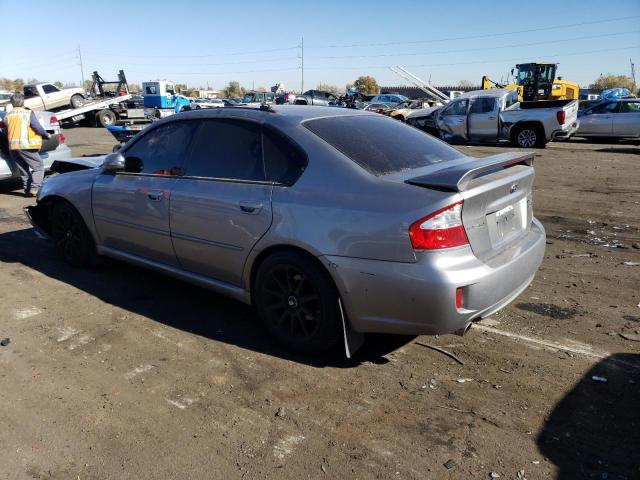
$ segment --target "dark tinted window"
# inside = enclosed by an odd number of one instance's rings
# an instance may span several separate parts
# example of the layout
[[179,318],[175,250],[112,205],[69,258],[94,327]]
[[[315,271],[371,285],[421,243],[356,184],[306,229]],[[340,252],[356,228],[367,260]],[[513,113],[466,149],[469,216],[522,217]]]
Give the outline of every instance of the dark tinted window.
[[592,113],[597,114],[599,114],[614,113],[618,111],[619,102],[607,102],[609,103],[604,103],[597,106],[592,109]]
[[374,175],[381,175],[408,169],[417,168],[462,157],[460,152],[419,130],[392,119],[380,116],[366,116],[343,116],[318,119],[305,122],[304,126],[337,149],[363,168]]
[[197,123],[192,121],[180,121],[166,124],[151,130],[127,150],[125,154],[125,172],[161,175],[180,175],[186,152],[190,142],[193,131]]
[[186,168],[185,175],[192,176],[244,180],[265,181],[265,174],[262,159],[260,126],[253,122],[231,119],[214,119],[201,121],[201,125],[194,138],[192,150]]
[[52,85],[46,84],[42,86],[43,92],[48,94],[51,93],[58,92],[59,90],[59,89]]
[[623,113],[640,113],[640,102],[634,102],[628,101],[630,102],[621,102],[621,107],[620,112]]
[[495,98],[487,97],[480,97],[473,100],[471,108],[469,113],[480,113],[478,114],[486,113],[490,113],[494,111],[496,100]]
[[265,127],[263,141],[265,167],[267,180],[282,183],[288,185],[292,185],[299,177],[307,166],[307,158],[303,150],[283,135],[268,127]]

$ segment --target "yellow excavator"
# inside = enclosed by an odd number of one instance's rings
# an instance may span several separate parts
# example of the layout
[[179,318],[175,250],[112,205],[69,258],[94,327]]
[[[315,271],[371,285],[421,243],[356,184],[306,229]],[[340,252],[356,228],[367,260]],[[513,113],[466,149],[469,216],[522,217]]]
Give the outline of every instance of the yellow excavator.
[[486,76],[482,76],[482,89],[501,88],[506,88],[517,89],[520,102],[521,101],[556,100],[575,99],[579,99],[579,86],[577,83],[565,81],[560,77],[556,78],[556,73],[558,64],[554,63],[539,62],[537,63],[525,63],[516,65],[511,71],[511,75],[515,77],[515,83],[507,84],[501,84],[493,81]]

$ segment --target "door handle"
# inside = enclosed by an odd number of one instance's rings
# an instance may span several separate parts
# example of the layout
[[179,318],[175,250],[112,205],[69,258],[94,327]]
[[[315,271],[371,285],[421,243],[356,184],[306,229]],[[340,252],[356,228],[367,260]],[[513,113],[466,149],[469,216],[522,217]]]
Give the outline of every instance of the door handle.
[[164,193],[161,191],[149,191],[147,194],[148,199],[152,201],[161,201],[164,197]]
[[257,214],[262,209],[263,205],[262,203],[258,202],[245,201],[241,201],[239,204],[240,209],[244,212],[246,213],[253,214]]

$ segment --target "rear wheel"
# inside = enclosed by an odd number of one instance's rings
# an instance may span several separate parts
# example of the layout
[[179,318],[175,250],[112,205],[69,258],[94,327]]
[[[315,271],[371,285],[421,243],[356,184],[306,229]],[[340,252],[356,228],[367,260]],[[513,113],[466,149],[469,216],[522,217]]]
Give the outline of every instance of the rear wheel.
[[513,140],[516,145],[521,148],[544,148],[546,142],[541,128],[534,125],[524,125],[517,128],[513,136]]
[[100,110],[96,115],[97,123],[101,126],[106,128],[108,126],[114,124],[117,119],[115,113],[110,110]]
[[338,292],[326,271],[312,259],[298,252],[279,252],[269,257],[260,265],[255,281],[254,303],[261,319],[268,331],[286,348],[305,353],[320,353],[329,349],[336,345],[340,338],[340,314],[338,304]]
[[95,243],[82,218],[75,208],[62,200],[53,205],[51,211],[49,219],[52,238],[60,254],[66,262],[72,265],[80,267],[86,267],[94,265],[96,260]]
[[84,106],[85,104],[85,99],[82,95],[78,94],[76,94],[72,96],[70,100],[70,104],[72,108],[79,108]]

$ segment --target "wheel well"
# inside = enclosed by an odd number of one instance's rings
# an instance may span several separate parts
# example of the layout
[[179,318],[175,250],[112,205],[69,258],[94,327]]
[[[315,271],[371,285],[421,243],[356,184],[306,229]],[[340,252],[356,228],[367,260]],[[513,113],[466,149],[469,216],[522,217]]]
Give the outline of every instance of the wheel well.
[[544,127],[541,122],[533,121],[526,121],[524,122],[519,122],[515,124],[511,130],[511,140],[515,140],[516,133],[521,129],[525,127],[534,127],[541,131],[543,136],[545,135],[545,131]]
[[39,201],[37,205],[37,213],[31,215],[34,221],[43,231],[49,235],[51,234],[50,217],[51,210],[55,204],[64,202],[69,204],[74,208],[72,204],[62,197],[55,195],[51,195]]
[[267,258],[276,253],[285,252],[293,252],[302,254],[316,263],[327,275],[331,282],[335,285],[334,280],[325,266],[318,258],[303,248],[289,245],[277,245],[269,247],[261,252],[253,262],[251,269],[248,288],[250,292],[252,304],[253,304],[253,299],[254,291],[253,287],[257,273],[261,265]]

